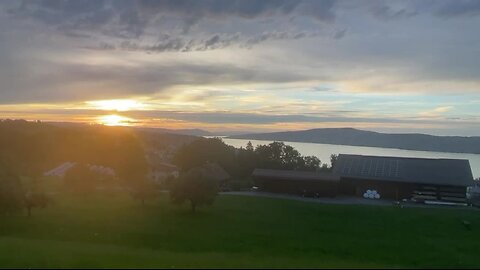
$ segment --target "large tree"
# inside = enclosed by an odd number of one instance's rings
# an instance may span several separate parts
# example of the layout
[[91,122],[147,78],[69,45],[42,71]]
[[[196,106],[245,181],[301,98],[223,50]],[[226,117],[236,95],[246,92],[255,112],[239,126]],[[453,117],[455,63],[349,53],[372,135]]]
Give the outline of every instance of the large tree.
[[100,175],[92,170],[85,164],[76,164],[72,169],[68,170],[64,178],[64,182],[66,189],[75,193],[87,194],[93,192],[99,184],[100,179]]
[[338,160],[338,155],[334,154],[333,153],[330,157],[331,167],[330,165],[330,170],[333,170]]
[[118,177],[128,184],[146,176],[148,167],[142,142],[134,130],[122,127],[113,127],[81,125],[58,125],[20,120],[0,120],[0,157],[18,176],[38,177],[47,171],[65,162],[73,162],[98,165],[114,169]]
[[218,192],[218,184],[216,180],[206,175],[204,169],[200,167],[198,167],[189,170],[176,180],[170,192],[170,196],[173,203],[178,204],[182,204],[187,201],[190,202],[191,211],[195,212],[197,207],[199,206],[212,204]]
[[321,160],[314,156],[303,156],[294,148],[282,142],[273,142],[267,145],[258,145],[255,149],[250,141],[245,148],[236,149],[227,145],[220,138],[207,139],[201,138],[181,148],[176,154],[174,161],[183,171],[187,171],[192,168],[201,166],[209,162],[218,164],[232,176],[232,179],[247,179],[255,168],[294,170],[303,170],[316,171],[321,169],[326,170],[325,164],[322,168]]
[[0,214],[9,214],[22,209],[24,205],[24,192],[19,177],[10,169],[4,165],[0,163]]
[[141,202],[142,206],[145,206],[145,202],[148,200],[151,200],[158,196],[158,186],[153,183],[153,182],[148,180],[148,179],[143,178],[145,179],[140,179],[136,181],[130,185],[130,192],[133,198],[133,199],[137,200]]
[[256,166],[260,168],[274,169],[297,170],[309,170],[314,171],[319,169],[321,162],[317,157],[311,156],[303,156],[294,148],[282,142],[273,142],[267,145],[258,145],[255,149],[256,162]]
[[51,201],[51,199],[43,192],[27,192],[25,195],[24,201],[24,205],[27,210],[28,215],[30,218],[31,214],[31,213],[34,208],[46,208]]
[[231,175],[236,175],[238,171],[238,168],[236,160],[235,148],[227,145],[219,138],[200,138],[184,146],[178,150],[174,158],[174,163],[184,171],[187,171],[193,168],[204,165],[209,162],[218,164]]
[[22,183],[23,189],[25,193],[24,198],[24,207],[26,208],[28,216],[31,216],[32,210],[35,208],[45,208],[53,201],[47,194],[45,190],[45,179],[32,177],[22,177]]

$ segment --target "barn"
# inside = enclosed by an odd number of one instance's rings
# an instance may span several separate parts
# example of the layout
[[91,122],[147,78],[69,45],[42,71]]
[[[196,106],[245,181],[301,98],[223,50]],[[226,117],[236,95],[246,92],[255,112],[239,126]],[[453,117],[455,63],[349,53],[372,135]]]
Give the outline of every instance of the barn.
[[326,173],[305,171],[285,170],[259,169],[254,169],[252,176],[254,183],[260,190],[269,192],[291,194],[312,197],[316,196],[321,197],[332,197],[336,196],[338,192],[339,182],[340,178],[332,173]]
[[333,173],[340,177],[340,183],[339,192],[345,195],[361,196],[368,190],[376,190],[384,198],[397,200],[410,199],[421,202],[441,202],[466,203],[466,191],[468,186],[472,186],[474,182],[470,165],[468,160],[448,159],[409,158],[399,157],[375,156],[354,155],[340,154],[334,168]]

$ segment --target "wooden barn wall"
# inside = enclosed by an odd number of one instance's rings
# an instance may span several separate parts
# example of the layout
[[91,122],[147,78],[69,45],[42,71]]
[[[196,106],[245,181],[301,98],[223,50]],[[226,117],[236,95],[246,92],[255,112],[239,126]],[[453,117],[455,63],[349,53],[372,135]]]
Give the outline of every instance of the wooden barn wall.
[[415,189],[416,185],[407,183],[392,182],[373,180],[349,179],[341,179],[341,193],[347,195],[362,197],[364,193],[368,190],[376,190],[380,194],[382,198],[400,200],[406,198],[410,198],[412,193]]
[[255,179],[255,183],[262,190],[270,192],[290,194],[312,196],[316,195],[324,197],[336,197],[338,190],[338,186],[336,182],[328,181],[319,181],[315,182],[309,181],[292,180],[274,179],[270,179],[263,178],[259,179]]
[[[433,186],[431,185],[385,181],[377,180],[371,180],[344,178],[337,182],[329,181],[309,181],[293,180],[266,178],[254,178],[255,185],[259,187],[261,190],[269,192],[309,196],[334,197],[338,195],[342,195],[362,197],[367,190],[375,190],[380,194],[383,199],[399,200],[412,198],[412,195],[415,190],[420,190],[426,186]],[[449,187],[437,185],[438,190],[443,190],[465,194],[465,187]]]

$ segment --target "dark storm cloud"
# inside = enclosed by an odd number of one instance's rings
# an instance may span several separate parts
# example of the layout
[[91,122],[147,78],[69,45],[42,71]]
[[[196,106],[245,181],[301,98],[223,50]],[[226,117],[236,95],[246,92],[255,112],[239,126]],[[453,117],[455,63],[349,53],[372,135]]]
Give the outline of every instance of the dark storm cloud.
[[326,122],[349,123],[353,122],[362,123],[406,123],[429,124],[440,123],[436,120],[399,119],[398,118],[376,117],[355,117],[335,116],[318,114],[315,116],[311,115],[293,114],[285,114],[281,115],[271,114],[244,113],[222,112],[197,112],[165,111],[128,111],[122,115],[136,119],[147,119],[164,118],[191,122],[215,124],[229,124],[233,123],[240,124],[267,124],[290,123],[321,123]]
[[210,65],[178,63],[166,64],[146,64],[140,67],[111,66],[105,65],[100,66],[84,64],[56,64],[44,63],[42,70],[31,71],[27,69],[22,71],[25,76],[29,76],[29,80],[17,80],[20,75],[3,77],[1,73],[2,89],[15,89],[15,91],[0,91],[0,104],[6,104],[13,103],[78,101],[88,99],[107,99],[112,97],[127,97],[133,95],[147,95],[161,92],[175,86],[190,85],[197,86],[215,84],[256,83],[264,83],[277,82],[282,83],[308,80],[308,76],[300,72],[282,71],[277,71],[266,68],[254,70],[247,68],[227,64]]
[[191,27],[204,19],[215,19],[219,20],[236,18],[248,20],[271,18],[279,18],[305,16],[324,23],[333,23],[337,17],[336,12],[340,9],[360,9],[366,5],[372,15],[381,20],[405,19],[423,13],[432,13],[443,18],[480,15],[480,1],[476,0],[415,1],[387,1],[375,0],[362,2],[337,0],[227,0],[143,0],[139,1],[125,0],[41,0],[37,1],[25,0],[21,2],[9,3],[7,12],[17,18],[29,19],[35,22],[40,22],[66,34],[81,36],[76,31],[94,32],[95,34],[127,39],[140,37],[144,35],[148,27],[162,28],[161,19],[168,17],[175,17],[183,23],[184,35]]
[[[270,41],[287,40],[297,40],[307,38],[314,38],[321,34],[317,32],[307,32],[303,31],[295,33],[273,31],[271,32],[266,32],[247,38],[243,37],[240,33],[228,34],[223,34],[217,33],[205,38],[200,38],[174,37],[170,36],[166,37],[154,44],[147,45],[132,41],[123,41],[117,45],[110,43],[102,42],[97,46],[85,46],[85,48],[96,50],[114,50],[118,49],[130,51],[143,51],[152,53],[167,52],[181,52],[204,51],[227,48],[227,47],[246,48],[250,49],[256,45]],[[333,38],[340,39],[344,37],[347,29],[338,31],[333,34]]]
[[295,10],[295,8],[302,2],[297,0],[266,0],[262,1],[252,0],[235,0],[231,1],[215,0],[159,0],[142,0],[137,2],[141,8],[150,12],[174,12],[189,17],[197,18],[210,17],[215,17],[219,18],[224,17],[234,16],[251,19],[263,16],[270,16],[276,14],[288,14]]
[[274,31],[270,32],[265,32],[261,34],[257,35],[246,40],[245,43],[240,46],[250,48],[255,45],[268,41],[275,40],[283,40],[300,39],[310,37],[314,37],[319,35],[319,33],[311,32],[306,32],[292,33],[281,31]]
[[436,15],[447,18],[455,17],[468,16],[473,16],[480,15],[480,1],[476,0],[457,0],[453,1],[449,1],[445,3],[436,11]]
[[406,19],[424,14],[432,15],[443,18],[464,17],[475,16],[480,15],[480,1],[476,0],[405,0],[401,1],[393,0],[379,0],[357,1],[351,1],[337,0],[336,3],[337,9],[353,9],[360,10],[366,8],[371,15],[379,20],[386,21]]
[[[434,82],[471,82],[470,89],[478,89],[479,68],[478,49],[471,44],[478,44],[478,36],[470,34],[475,31],[479,1],[335,1],[331,0],[317,1],[280,0],[276,1],[225,0],[183,1],[70,0],[16,1],[0,2],[0,102],[64,100],[70,98],[75,100],[142,95],[156,93],[177,85],[206,85],[263,83],[276,84],[295,82],[330,80],[334,84],[356,80],[360,83],[347,90],[368,91],[383,92],[389,87],[395,90],[422,91]],[[244,48],[252,51],[226,50],[219,53],[219,60],[225,62],[212,65],[213,52],[158,56],[123,52],[127,51],[152,53],[169,52],[190,52],[209,51],[224,48]],[[197,26],[188,34],[179,33],[178,22]],[[455,92],[465,90],[462,85],[447,85],[443,91]],[[415,82],[425,82],[419,88],[409,90]],[[87,58],[99,63],[88,65],[82,59]],[[87,48],[106,51],[81,50]],[[424,91],[441,91],[433,88]],[[153,59],[162,63],[152,64]],[[459,18],[454,21],[443,18]],[[49,57],[58,58],[50,61]]]
[[382,2],[372,6],[371,9],[372,14],[378,19],[387,21],[390,20],[402,19],[412,17],[418,14],[416,10],[409,10],[406,8],[398,8],[396,9],[384,2]]
[[[104,113],[113,113],[134,119],[139,122],[152,119],[166,119],[198,123],[217,124],[237,124],[260,125],[266,125],[286,123],[360,123],[373,123],[380,124],[384,123],[397,124],[435,124],[444,123],[443,119],[429,120],[419,120],[415,118],[405,118],[403,119],[383,117],[360,117],[336,116],[330,112],[328,115],[316,114],[318,115],[298,114],[285,114],[281,115],[277,114],[241,113],[227,112],[195,112],[173,111],[149,110],[144,110],[140,111],[127,111],[123,112],[113,111],[104,111]],[[38,115],[46,114],[55,115],[66,115],[99,116],[99,110],[95,109],[33,109],[28,112]],[[464,124],[477,123],[474,121],[466,121],[463,119],[447,119],[452,123],[459,121]],[[0,113],[8,114],[13,111],[2,111],[0,108]]]
[[184,29],[189,29],[204,18],[213,19],[237,18],[252,19],[299,14],[310,16],[320,21],[332,21],[335,16],[332,10],[335,1],[329,0],[308,1],[292,0],[233,0],[229,1],[219,0],[145,0],[141,1],[119,0],[115,1],[103,0],[50,0],[30,1],[26,0],[11,8],[7,11],[17,17],[29,19],[43,23],[65,33],[70,33],[75,30],[80,31],[93,31],[103,35],[125,38],[137,38],[143,35],[148,25],[158,23],[158,19],[162,16],[177,16],[184,24]]
[[336,31],[333,36],[336,39],[341,39],[346,35],[347,31],[347,29],[341,29],[343,30]]
[[8,13],[25,18],[29,18],[46,24],[59,27],[61,29],[91,29],[102,25],[108,22],[113,13],[113,12],[105,7],[105,2],[101,0],[99,1],[79,0],[71,1],[49,0],[42,0],[38,1],[23,1],[15,8],[8,9]]
[[231,0],[227,1],[223,0],[169,0],[163,1],[147,0],[139,1],[140,8],[152,12],[166,12],[178,14],[185,18],[191,25],[203,18],[209,18],[222,19],[235,17],[247,19],[253,19],[270,17],[278,15],[280,16],[293,15],[306,15],[320,21],[329,22],[333,21],[335,17],[334,9],[335,0],[264,0],[260,1],[256,0]]
[[311,16],[320,21],[328,22],[332,22],[335,18],[335,14],[333,10],[334,6],[336,2],[335,0],[326,0],[322,1],[312,0],[307,0],[302,2],[305,4],[302,6],[303,10],[302,15],[306,15]]

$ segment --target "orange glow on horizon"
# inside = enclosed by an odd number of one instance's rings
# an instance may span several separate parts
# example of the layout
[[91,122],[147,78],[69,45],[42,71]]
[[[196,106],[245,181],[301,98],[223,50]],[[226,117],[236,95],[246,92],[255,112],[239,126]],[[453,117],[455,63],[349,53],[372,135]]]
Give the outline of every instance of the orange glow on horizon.
[[91,106],[96,109],[102,110],[115,111],[121,111],[140,110],[145,108],[145,105],[135,100],[127,99],[117,99],[115,100],[105,100],[91,101],[85,102],[90,106]]
[[106,116],[102,116],[98,117],[98,122],[101,124],[108,126],[131,126],[133,123],[133,119],[117,115],[104,115]]

